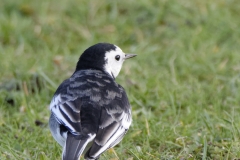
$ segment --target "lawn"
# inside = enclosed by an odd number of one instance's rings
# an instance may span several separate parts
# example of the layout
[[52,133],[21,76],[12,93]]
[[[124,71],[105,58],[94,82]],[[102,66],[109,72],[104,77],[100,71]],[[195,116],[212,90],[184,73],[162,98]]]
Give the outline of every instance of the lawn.
[[124,52],[139,54],[136,58],[130,60],[125,63],[117,80],[126,90],[132,107],[133,123],[129,131],[121,143],[101,156],[101,160],[173,160],[204,159],[223,160],[240,158],[240,61],[240,3],[236,0],[196,0],[192,1],[178,0],[138,0],[119,1],[105,0],[101,1],[47,0],[2,0],[0,6],[0,160],[49,160],[60,159],[62,149],[52,137],[48,128],[49,104],[54,93],[59,84],[73,73],[77,61],[82,52],[88,47],[99,42],[108,42],[118,45]]

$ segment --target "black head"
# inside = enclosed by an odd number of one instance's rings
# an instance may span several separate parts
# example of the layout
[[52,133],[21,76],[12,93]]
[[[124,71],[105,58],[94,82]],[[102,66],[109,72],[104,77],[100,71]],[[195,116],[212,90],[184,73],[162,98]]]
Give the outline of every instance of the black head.
[[81,56],[80,57],[76,67],[76,71],[84,69],[91,69],[104,70],[104,66],[106,62],[105,57],[105,53],[116,49],[116,46],[112,44],[106,43],[99,43],[92,46],[85,50]]

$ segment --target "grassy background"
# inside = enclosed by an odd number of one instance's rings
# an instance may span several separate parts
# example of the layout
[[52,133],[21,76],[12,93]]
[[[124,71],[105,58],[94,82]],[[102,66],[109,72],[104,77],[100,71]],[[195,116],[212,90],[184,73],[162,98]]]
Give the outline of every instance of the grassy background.
[[240,158],[240,111],[239,107],[240,97],[240,17],[240,3],[236,0],[197,0],[193,1],[177,0],[164,0],[114,1],[110,0],[96,1],[35,0],[2,0],[0,4],[0,133],[0,160],[37,159],[44,160],[61,159],[61,148],[53,139],[47,126],[49,114],[48,105],[57,86],[74,71],[77,60],[81,53],[90,45],[100,42],[108,42],[116,44],[128,53],[138,53],[137,57],[126,62],[117,80],[127,91],[133,110],[133,123],[130,130],[122,142],[112,150],[104,153],[101,159],[143,160],[158,159],[236,159]]

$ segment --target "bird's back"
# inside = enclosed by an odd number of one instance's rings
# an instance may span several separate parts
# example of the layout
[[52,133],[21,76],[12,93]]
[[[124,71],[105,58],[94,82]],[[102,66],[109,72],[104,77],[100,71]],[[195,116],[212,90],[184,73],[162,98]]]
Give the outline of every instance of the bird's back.
[[[51,110],[53,115],[55,115],[56,119],[62,126],[66,127],[66,131],[70,132],[76,136],[84,136],[90,133],[96,137],[92,147],[90,149],[88,154],[93,155],[97,155],[102,153],[102,152],[118,143],[114,141],[109,142],[112,136],[112,131],[116,132],[115,131],[122,127],[119,137],[121,139],[128,129],[131,123],[131,114],[130,107],[127,96],[123,88],[114,81],[111,76],[104,72],[97,70],[81,70],[76,72],[68,79],[63,82],[58,88],[50,105]],[[105,132],[104,135],[100,132]]]

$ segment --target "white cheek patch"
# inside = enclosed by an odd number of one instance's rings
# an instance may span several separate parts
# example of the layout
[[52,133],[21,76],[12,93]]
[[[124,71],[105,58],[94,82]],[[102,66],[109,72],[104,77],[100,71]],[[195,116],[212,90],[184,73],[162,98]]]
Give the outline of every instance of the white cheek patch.
[[[106,62],[105,67],[104,66],[106,72],[108,72],[111,76],[115,76],[112,78],[116,78],[118,75],[121,69],[124,59],[122,59],[126,56],[125,55],[120,48],[116,46],[116,49],[105,53],[105,58]],[[115,58],[116,55],[120,55],[120,57],[121,57],[119,61],[118,62]]]

